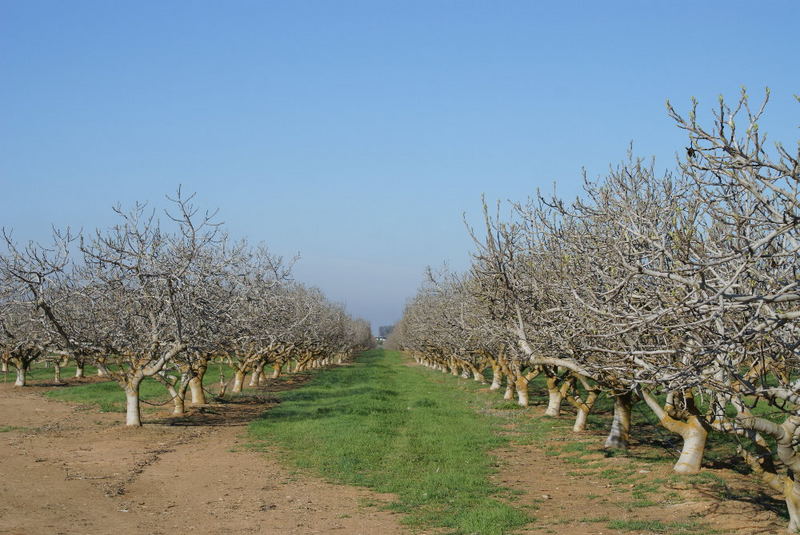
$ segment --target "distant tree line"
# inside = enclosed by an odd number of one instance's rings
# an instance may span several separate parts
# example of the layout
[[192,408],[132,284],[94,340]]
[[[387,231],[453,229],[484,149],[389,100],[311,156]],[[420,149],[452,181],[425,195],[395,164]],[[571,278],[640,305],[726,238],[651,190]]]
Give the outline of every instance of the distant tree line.
[[379,337],[383,338],[387,338],[390,335],[394,328],[394,325],[389,325],[387,326],[380,326],[379,329]]

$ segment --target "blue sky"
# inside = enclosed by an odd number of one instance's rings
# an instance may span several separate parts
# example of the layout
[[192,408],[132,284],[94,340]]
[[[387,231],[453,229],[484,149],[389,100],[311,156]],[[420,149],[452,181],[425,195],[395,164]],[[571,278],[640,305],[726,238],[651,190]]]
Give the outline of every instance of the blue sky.
[[671,166],[685,139],[664,113],[667,98],[684,111],[694,95],[708,111],[721,93],[734,99],[742,85],[756,98],[768,85],[774,93],[765,126],[772,138],[793,147],[798,138],[800,108],[791,95],[800,92],[800,2],[669,2],[285,1],[139,1],[135,2],[0,0],[0,222],[22,240],[46,238],[51,224],[88,228],[113,223],[111,204],[147,200],[158,206],[179,185],[198,194],[199,203],[219,210],[231,233],[267,243],[277,254],[302,254],[294,273],[377,326],[399,320],[405,300],[415,292],[427,264],[466,267],[471,246],[461,217],[476,221],[481,197],[518,200],[554,184],[567,197],[578,193],[582,167],[594,178],[623,157],[631,140],[638,155],[655,156],[660,166]]

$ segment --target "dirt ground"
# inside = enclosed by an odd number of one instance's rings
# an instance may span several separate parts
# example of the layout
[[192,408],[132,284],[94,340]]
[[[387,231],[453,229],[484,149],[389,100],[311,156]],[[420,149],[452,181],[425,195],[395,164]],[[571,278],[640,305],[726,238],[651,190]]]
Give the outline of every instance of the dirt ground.
[[[246,424],[271,406],[269,399],[207,405],[181,421],[150,414],[143,429],[125,429],[121,413],[102,413],[91,407],[44,399],[44,387],[15,388],[9,384],[0,384],[0,503],[0,534],[165,534],[188,530],[199,534],[246,533],[295,534],[331,533],[388,535],[406,533],[398,516],[373,505],[392,498],[363,489],[331,484],[287,468],[274,457],[247,449]],[[644,498],[658,504],[637,504],[635,485],[670,479],[670,466],[628,456],[606,458],[601,451],[603,436],[590,434],[582,438],[589,446],[578,455],[552,453],[574,438],[554,436],[543,443],[509,445],[494,453],[500,458],[500,470],[493,478],[495,483],[513,490],[515,505],[530,508],[536,520],[519,534],[569,533],[575,535],[654,533],[645,529],[612,530],[607,525],[614,520],[660,521],[665,524],[687,521],[698,522],[720,534],[755,535],[784,532],[785,521],[776,514],[783,507],[777,496],[765,494],[757,482],[727,470],[713,470],[715,477],[723,476],[727,485],[724,498],[715,489],[671,481],[668,494],[647,494]],[[631,474],[621,478],[609,477],[617,472]],[[665,533],[685,533],[678,528]]]
[[264,411],[265,405],[232,404],[228,406],[213,405],[178,425],[151,422],[140,429],[126,429],[122,424],[124,414],[98,412],[95,408],[47,400],[39,387],[15,388],[8,384],[0,384],[0,429],[12,425],[14,429],[0,433],[0,534],[170,534],[180,531],[205,534],[252,533],[291,534],[337,533],[350,534],[399,534],[407,531],[399,526],[399,516],[368,505],[387,498],[364,489],[335,485],[291,471],[267,454],[250,451],[245,447],[245,423]]
[[[513,444],[494,452],[500,459],[500,471],[493,478],[496,484],[516,490],[515,504],[531,508],[536,521],[517,533],[526,534],[567,533],[577,535],[713,533],[717,535],[760,535],[784,533],[788,521],[781,518],[778,513],[786,508],[781,499],[755,479],[726,469],[704,469],[694,482],[681,476],[673,476],[670,464],[647,462],[648,455],[664,455],[664,451],[652,451],[652,447],[633,441],[630,456],[606,457],[601,449],[605,436],[595,431],[577,436],[567,431],[565,436],[554,435],[552,439],[531,445]],[[547,455],[578,439],[589,446],[580,454]],[[663,529],[635,528],[635,521],[660,523]],[[611,521],[633,521],[624,529],[615,530],[608,527]],[[636,495],[637,488],[660,489]]]

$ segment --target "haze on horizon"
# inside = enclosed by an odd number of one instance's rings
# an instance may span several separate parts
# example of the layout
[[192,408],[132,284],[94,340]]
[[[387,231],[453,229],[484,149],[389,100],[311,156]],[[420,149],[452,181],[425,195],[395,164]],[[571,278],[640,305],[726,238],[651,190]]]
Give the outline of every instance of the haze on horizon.
[[665,115],[664,102],[668,97],[679,110],[687,110],[694,95],[705,113],[713,108],[720,93],[732,98],[745,85],[756,101],[768,85],[773,92],[764,127],[772,139],[796,140],[800,78],[796,22],[800,17],[800,4],[792,1],[752,2],[559,2],[283,2],[30,2],[1,0],[0,13],[0,225],[13,229],[17,240],[46,240],[52,225],[89,229],[114,223],[111,205],[147,201],[157,207],[179,186],[197,193],[198,205],[216,209],[233,235],[267,243],[273,252],[289,257],[301,253],[293,274],[299,280],[316,286],[377,328],[399,320],[405,301],[414,294],[428,265],[465,269],[471,244],[463,222],[479,223],[482,193],[491,201],[519,200],[556,184],[563,197],[578,195],[584,167],[592,178],[623,158],[632,140],[636,155],[655,156],[659,168],[669,168],[686,141]]

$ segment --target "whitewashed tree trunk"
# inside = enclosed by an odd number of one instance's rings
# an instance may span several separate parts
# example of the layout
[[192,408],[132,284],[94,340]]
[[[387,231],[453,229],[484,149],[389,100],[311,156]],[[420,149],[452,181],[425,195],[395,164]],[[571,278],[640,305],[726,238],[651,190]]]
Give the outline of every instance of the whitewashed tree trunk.
[[139,397],[139,389],[141,381],[141,378],[135,378],[128,381],[125,387],[126,399],[126,426],[133,427],[138,427],[142,425],[141,420]]
[[518,405],[526,408],[529,404],[529,399],[528,380],[523,376],[518,376],[515,381],[516,385],[516,390],[518,401]]
[[604,444],[605,448],[614,449],[627,449],[630,438],[631,415],[632,409],[632,398],[630,393],[625,393],[616,396],[615,400],[613,420],[610,432]]
[[513,381],[510,375],[507,379],[506,389],[503,398],[505,400],[512,400],[514,397],[516,389]]
[[26,386],[27,370],[25,366],[16,366],[16,380],[14,386],[18,386],[21,387]]
[[575,410],[577,410],[576,418],[573,427],[573,432],[581,432],[585,431],[586,427],[587,420],[589,412],[585,407],[580,407]]
[[561,407],[563,400],[563,395],[557,384],[557,380],[551,377],[547,379],[548,399],[548,406],[543,415],[550,417],[556,417],[560,416]]
[[85,366],[83,362],[79,360],[76,364],[76,368],[75,377],[78,378],[83,378],[85,375]]
[[500,366],[495,362],[493,361],[491,365],[492,369],[492,376],[493,374],[490,390],[496,390],[500,389],[502,382],[502,374]]
[[259,362],[254,368],[250,379],[249,386],[254,387],[258,386],[262,373],[264,365],[264,362]]
[[192,401],[190,402],[194,405],[203,405],[207,403],[202,381],[202,375],[198,374],[189,381],[189,387],[191,394]]
[[234,383],[232,389],[232,393],[241,393],[243,388],[245,377],[245,372],[241,370],[236,370],[234,376]]
[[790,521],[787,530],[790,533],[800,533],[800,487],[796,481],[789,477],[786,477],[784,481],[784,488],[783,492],[788,511],[790,517]]

